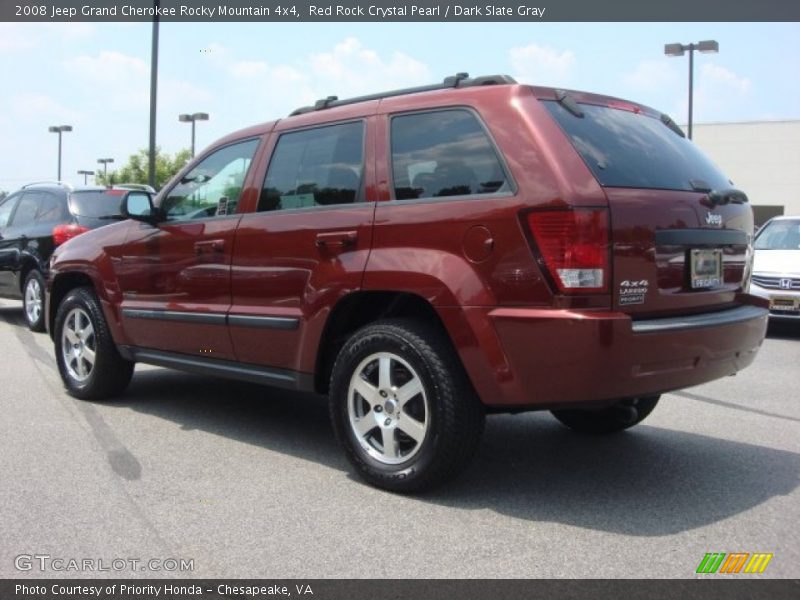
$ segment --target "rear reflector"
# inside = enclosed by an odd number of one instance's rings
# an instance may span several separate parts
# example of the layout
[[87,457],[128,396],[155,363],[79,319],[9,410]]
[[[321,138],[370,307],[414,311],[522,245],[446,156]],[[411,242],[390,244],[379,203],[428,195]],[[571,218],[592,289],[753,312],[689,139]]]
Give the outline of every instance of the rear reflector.
[[52,232],[54,243],[56,246],[60,245],[82,233],[89,231],[89,228],[74,224],[61,224],[54,227]]
[[607,292],[610,275],[608,220],[607,209],[584,209],[532,212],[527,215],[527,221],[543,260],[559,291],[563,293]]

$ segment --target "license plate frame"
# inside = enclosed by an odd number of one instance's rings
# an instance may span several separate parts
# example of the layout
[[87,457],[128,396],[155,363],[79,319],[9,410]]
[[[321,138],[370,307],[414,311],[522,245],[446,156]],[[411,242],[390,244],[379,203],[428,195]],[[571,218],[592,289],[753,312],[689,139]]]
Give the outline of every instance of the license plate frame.
[[770,298],[770,305],[769,307],[771,311],[782,312],[797,312],[800,308],[800,298],[789,296],[776,296]]
[[721,287],[723,283],[723,271],[722,250],[718,248],[711,249],[703,248],[690,249],[689,258],[690,265],[689,278],[690,288],[694,290],[703,289],[711,289]]

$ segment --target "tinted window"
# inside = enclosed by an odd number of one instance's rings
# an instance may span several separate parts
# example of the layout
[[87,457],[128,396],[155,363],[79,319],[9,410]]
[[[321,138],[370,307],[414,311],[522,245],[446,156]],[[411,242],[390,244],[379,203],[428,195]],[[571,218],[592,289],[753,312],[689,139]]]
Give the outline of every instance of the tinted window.
[[465,110],[448,110],[393,117],[391,124],[391,143],[395,198],[400,199],[425,198],[462,195],[489,194],[509,190],[507,178],[492,144],[485,131],[473,113]]
[[183,220],[221,216],[235,213],[237,208],[245,177],[259,141],[256,139],[227,146],[213,153],[204,159],[183,177],[180,182],[171,189],[161,204],[168,220]]
[[730,182],[718,169],[691,141],[678,135],[658,119],[644,114],[610,107],[579,104],[584,116],[578,118],[555,101],[544,101],[544,105],[556,119],[599,182],[602,186],[686,190],[692,190],[691,181],[701,182],[712,189],[724,189],[730,187]]
[[800,220],[775,220],[766,225],[759,233],[755,242],[755,249],[760,250],[796,250],[800,248]]
[[120,207],[122,198],[127,190],[92,190],[90,191],[81,191],[73,192],[70,197],[70,209],[72,213],[78,216],[94,218],[117,215],[120,214]]
[[26,192],[20,201],[11,223],[12,227],[23,227],[34,223],[39,207],[40,201],[42,194],[35,192]]
[[281,135],[272,156],[258,205],[258,211],[265,211],[351,203],[356,201],[360,187],[363,170],[363,123],[355,122],[288,133]]
[[35,218],[36,223],[56,223],[64,220],[66,215],[65,212],[65,201],[61,198],[52,194],[46,193],[42,193],[40,196],[38,209]]
[[0,228],[5,227],[8,225],[11,214],[13,211],[19,200],[20,196],[14,196],[4,200],[0,205]]

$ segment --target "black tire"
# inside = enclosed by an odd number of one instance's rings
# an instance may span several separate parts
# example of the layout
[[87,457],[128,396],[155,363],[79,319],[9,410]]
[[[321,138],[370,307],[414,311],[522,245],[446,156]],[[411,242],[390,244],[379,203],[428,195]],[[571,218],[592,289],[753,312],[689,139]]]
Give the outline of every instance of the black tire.
[[[475,452],[484,426],[484,411],[450,342],[438,328],[418,321],[399,319],[377,322],[360,329],[345,344],[334,363],[330,387],[330,414],[336,434],[349,460],[368,483],[390,491],[407,493],[421,491],[444,482],[464,468]],[[378,421],[370,433],[358,434],[354,414],[370,405],[360,394],[351,394],[350,386],[357,375],[371,386],[368,390],[372,398],[385,403],[379,411],[376,405],[363,416],[366,429],[372,417]],[[422,391],[402,401],[402,385],[391,387],[388,396],[380,397],[380,379],[384,356],[389,356],[388,381],[404,384],[417,379]],[[387,425],[393,418],[396,429],[390,434],[392,447],[386,446]],[[405,432],[414,429],[420,441]],[[372,381],[368,376],[379,370]],[[420,435],[419,424],[425,433]]]
[[41,273],[36,269],[32,269],[26,276],[22,289],[23,305],[25,320],[30,330],[36,332],[41,332],[45,330],[44,302],[45,292],[45,280]]
[[624,400],[612,406],[599,409],[575,409],[555,410],[551,413],[564,425],[577,432],[591,434],[607,434],[619,432],[629,428],[643,421],[655,408],[659,400],[660,395],[650,396]]
[[[124,390],[130,382],[135,364],[123,358],[119,353],[109,331],[105,318],[94,291],[87,287],[75,288],[68,293],[59,306],[56,314],[54,335],[56,359],[60,375],[69,394],[80,399],[93,400],[100,400],[115,396]],[[91,332],[84,338],[74,336],[76,331],[89,332],[88,324],[91,324]],[[65,333],[65,326],[72,333],[73,345]],[[94,352],[93,361],[90,365],[87,349]],[[75,355],[70,348],[69,344],[75,347]],[[67,352],[65,356],[65,341]]]

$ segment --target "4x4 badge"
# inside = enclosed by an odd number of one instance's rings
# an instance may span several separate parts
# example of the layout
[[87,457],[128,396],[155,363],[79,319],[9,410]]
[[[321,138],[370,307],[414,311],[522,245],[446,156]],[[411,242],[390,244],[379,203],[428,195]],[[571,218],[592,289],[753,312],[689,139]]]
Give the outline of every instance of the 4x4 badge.
[[623,280],[619,286],[619,305],[624,305],[643,304],[649,287],[649,282],[646,278],[642,280]]
[[722,223],[722,215],[716,214],[709,212],[706,217],[706,223],[709,225],[720,226]]

